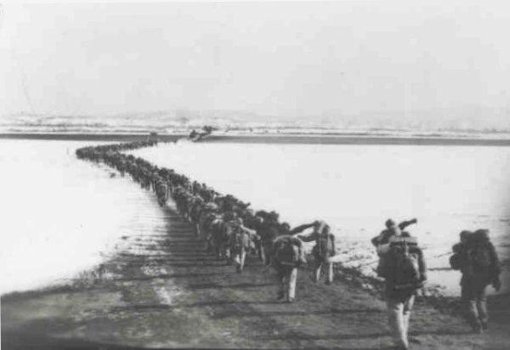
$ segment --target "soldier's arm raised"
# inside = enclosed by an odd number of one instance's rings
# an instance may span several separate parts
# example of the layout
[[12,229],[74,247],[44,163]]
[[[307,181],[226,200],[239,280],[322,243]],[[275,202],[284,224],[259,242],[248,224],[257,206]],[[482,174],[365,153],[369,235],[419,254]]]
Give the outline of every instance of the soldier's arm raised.
[[316,235],[315,231],[312,232],[306,235],[297,235],[297,238],[304,242],[310,242],[315,240],[316,239]]
[[296,227],[290,231],[290,234],[293,235],[301,232],[305,230],[314,226],[315,224],[316,223],[311,223],[309,224],[304,224]]
[[417,219],[415,218],[412,219],[407,221],[404,221],[402,222],[398,225],[400,229],[403,230],[407,227],[409,226],[417,223]]

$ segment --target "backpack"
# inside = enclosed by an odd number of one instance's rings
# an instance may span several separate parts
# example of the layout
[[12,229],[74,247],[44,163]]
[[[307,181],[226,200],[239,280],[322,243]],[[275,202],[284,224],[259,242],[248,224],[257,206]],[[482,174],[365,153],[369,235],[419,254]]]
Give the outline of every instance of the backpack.
[[409,237],[401,237],[397,239],[394,237],[391,242],[390,255],[388,258],[391,259],[391,265],[393,270],[391,275],[395,290],[413,290],[421,288],[423,285],[423,278],[420,267],[420,260],[421,250],[417,247],[415,238]]
[[464,266],[464,260],[460,253],[456,253],[452,255],[449,260],[450,265],[453,270],[461,270]]
[[491,266],[491,254],[489,249],[488,244],[477,244],[473,246],[468,247],[467,252],[468,263],[474,272],[484,271]]
[[208,213],[203,220],[202,226],[210,230],[212,227],[213,223],[217,218],[215,214],[213,213]]
[[191,208],[190,217],[194,223],[199,221],[202,208],[198,203],[197,204],[193,204]]
[[216,243],[217,244],[222,244],[228,242],[227,226],[225,222],[222,219],[218,218],[213,221],[211,225],[211,234],[213,239]]
[[232,234],[231,248],[233,252],[240,252],[245,248],[247,248],[245,243],[246,241],[246,234],[240,227],[236,226],[234,226]]
[[300,247],[292,242],[290,239],[281,239],[275,243],[274,257],[277,262],[281,265],[295,267],[299,265],[301,260],[301,256]]
[[334,236],[331,234],[319,234],[316,240],[316,244],[314,248],[314,254],[317,256],[321,258],[328,258],[334,256],[336,252],[335,253],[334,240]]
[[470,269],[474,272],[483,272],[492,266],[491,245],[487,232],[484,230],[478,230],[473,233],[468,244],[466,248],[466,253],[467,263]]

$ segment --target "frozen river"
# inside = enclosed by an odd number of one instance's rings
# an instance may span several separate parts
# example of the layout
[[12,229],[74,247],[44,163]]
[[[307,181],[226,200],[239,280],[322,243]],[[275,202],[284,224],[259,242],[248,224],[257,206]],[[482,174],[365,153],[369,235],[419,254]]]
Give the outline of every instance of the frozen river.
[[111,177],[111,172],[89,162],[78,160],[74,153],[75,149],[89,145],[95,145],[99,142],[11,140],[0,140],[0,217],[0,293],[23,290],[64,282],[69,278],[100,263],[112,253],[121,236],[136,233],[142,234],[164,225],[163,214],[151,196],[129,178]]
[[[183,142],[138,150],[133,153],[159,165],[169,167],[212,186],[221,192],[233,194],[246,201],[250,201],[255,209],[277,210],[285,220],[295,225],[320,218],[330,222],[338,238],[342,261],[356,266],[364,264],[365,273],[371,273],[375,256],[368,241],[382,229],[385,220],[390,217],[400,220],[417,217],[420,222],[411,229],[425,248],[433,282],[444,285],[451,294],[457,292],[458,273],[443,270],[448,267],[447,254],[462,229],[489,228],[508,275],[510,236],[510,179],[510,148],[488,147],[473,147],[322,145],[211,144]],[[78,160],[74,154],[74,149],[98,142],[0,140],[0,208],[2,215],[0,222],[0,293],[16,290],[23,290],[63,281],[99,263],[113,252],[120,236],[153,231],[164,225],[163,214],[152,197],[129,178],[111,177],[112,172],[91,163]]]

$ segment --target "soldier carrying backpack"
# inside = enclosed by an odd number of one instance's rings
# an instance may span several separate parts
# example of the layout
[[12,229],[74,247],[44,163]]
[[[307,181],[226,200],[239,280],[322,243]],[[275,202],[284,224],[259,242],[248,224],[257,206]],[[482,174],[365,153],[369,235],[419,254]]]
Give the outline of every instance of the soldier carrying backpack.
[[252,244],[252,240],[255,239],[256,233],[254,230],[249,229],[244,226],[241,218],[237,218],[228,223],[232,230],[229,238],[229,242],[231,257],[236,267],[236,271],[239,273],[243,272],[247,252],[249,252]]
[[384,264],[384,259],[386,254],[389,250],[390,246],[390,239],[395,236],[403,235],[405,236],[409,236],[408,232],[404,231],[405,228],[409,226],[417,223],[417,218],[402,222],[397,225],[395,221],[389,218],[385,223],[386,229],[382,231],[378,236],[372,238],[371,243],[375,246],[377,253],[379,257],[379,262],[376,270],[379,277],[384,277],[381,272]]
[[333,279],[333,265],[329,258],[333,257],[336,254],[335,239],[334,235],[330,231],[330,227],[323,221],[316,221],[313,226],[314,228],[313,232],[307,235],[299,236],[298,237],[305,242],[315,241],[315,245],[312,250],[312,254],[314,258],[314,273],[313,277],[315,282],[319,282],[322,266],[327,270],[326,284],[332,283]]
[[497,254],[493,245],[489,240],[489,230],[478,230],[474,232],[465,231],[461,232],[461,242],[454,245],[453,249],[454,253],[450,258],[450,264],[453,270],[460,270],[462,274],[461,283],[461,298],[467,309],[468,319],[474,332],[481,333],[488,329],[488,316],[486,300],[486,289],[488,285],[492,285],[498,292],[502,284],[499,277],[501,271]]
[[286,298],[287,302],[293,302],[295,298],[295,292],[298,269],[302,264],[306,263],[306,261],[302,247],[302,242],[297,238],[290,235],[283,235],[276,238],[273,243],[273,255],[271,259],[271,264],[277,272],[278,278],[280,283],[280,287],[278,291],[278,300]]
[[269,266],[271,261],[272,252],[273,244],[274,239],[278,236],[278,220],[277,216],[270,214],[272,213],[259,212],[257,217],[261,218],[261,222],[257,231],[261,238],[261,257],[264,265]]
[[409,321],[414,302],[415,294],[418,289],[422,288],[427,278],[426,273],[426,267],[422,250],[418,246],[416,238],[412,237],[408,234],[401,233],[391,237],[389,241],[390,246],[388,252],[384,253],[384,259],[381,259],[381,264],[379,272],[380,276],[385,279],[385,294],[389,318],[389,323],[396,348],[405,349],[409,348],[408,335]]
[[386,229],[380,232],[380,234],[376,236],[371,239],[371,243],[376,247],[379,255],[384,254],[385,250],[387,250],[387,246],[391,237],[399,234],[409,226],[417,223],[419,221],[415,218],[407,221],[403,221],[398,224],[392,219],[388,219],[385,223]]

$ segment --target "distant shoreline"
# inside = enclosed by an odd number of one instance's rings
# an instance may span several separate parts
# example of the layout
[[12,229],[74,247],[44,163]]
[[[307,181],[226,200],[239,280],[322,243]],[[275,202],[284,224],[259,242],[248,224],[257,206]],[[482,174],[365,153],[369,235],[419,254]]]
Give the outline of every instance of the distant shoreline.
[[231,135],[227,136],[219,135],[213,135],[201,142],[252,143],[287,144],[313,144],[336,145],[413,145],[436,146],[510,146],[510,139],[477,139],[437,137],[405,137],[383,136],[364,136],[342,135],[262,135],[258,136],[252,135]]
[[[266,135],[212,135],[201,141],[212,143],[218,142],[222,143],[269,144],[314,144],[337,145],[411,145],[434,146],[510,146],[510,139],[453,138],[454,137],[404,137],[386,136],[334,135],[323,135],[313,134],[309,135],[297,134],[292,135],[272,134]],[[145,134],[121,134],[101,133],[97,134],[77,133],[0,133],[0,139],[37,140],[92,141],[104,141],[127,142],[145,140],[149,137]],[[174,142],[182,138],[187,138],[186,134],[159,134],[158,139],[164,142]]]
[[[146,134],[116,134],[100,133],[96,134],[78,133],[0,133],[0,139],[34,140],[75,141],[109,141],[128,142],[146,140],[149,136]],[[188,136],[183,134],[176,134],[174,135],[159,135],[159,140],[170,142]]]

